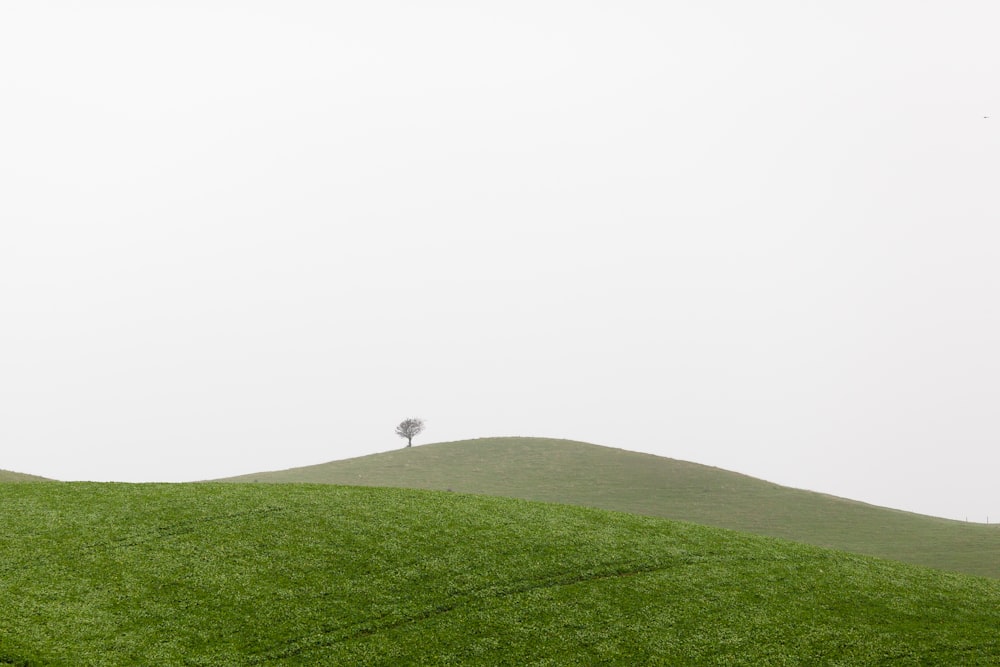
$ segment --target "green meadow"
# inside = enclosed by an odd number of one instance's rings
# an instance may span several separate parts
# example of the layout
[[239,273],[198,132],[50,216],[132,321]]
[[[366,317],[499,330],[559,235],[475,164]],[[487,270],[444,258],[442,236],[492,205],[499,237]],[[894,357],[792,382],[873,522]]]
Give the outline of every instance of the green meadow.
[[779,485],[721,469],[656,456],[573,441],[536,438],[487,438],[417,446],[380,454],[300,468],[235,477],[234,481],[301,482],[447,490],[571,504],[693,522],[970,574],[1000,578],[1000,526],[965,523],[904,512]]
[[0,483],[13,482],[45,481],[50,481],[45,478],[37,476],[20,473],[4,470],[0,470]]
[[3,529],[0,552],[0,665],[851,665],[1000,665],[1000,581],[926,568],[771,538],[647,516],[490,496],[408,489],[297,484],[0,483]]

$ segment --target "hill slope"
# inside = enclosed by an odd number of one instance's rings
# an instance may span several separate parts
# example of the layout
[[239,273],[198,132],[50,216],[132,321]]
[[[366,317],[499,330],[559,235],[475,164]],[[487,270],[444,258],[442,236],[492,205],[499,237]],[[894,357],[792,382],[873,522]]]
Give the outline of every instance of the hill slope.
[[629,514],[492,497],[409,490],[308,485],[218,484],[145,485],[67,483],[0,485],[0,505],[5,508],[5,533],[0,547],[0,665],[100,665],[634,664],[1000,664],[1000,583],[718,529]]
[[475,440],[433,444],[301,468],[235,477],[230,481],[304,482],[449,490],[573,504],[695,522],[966,573],[1000,578],[1000,527],[958,522],[883,508],[841,498],[785,487],[729,471],[666,458],[572,441],[534,438],[487,438]]
[[22,473],[13,472],[5,470],[0,470],[0,483],[13,482],[26,482],[53,481],[46,478]]

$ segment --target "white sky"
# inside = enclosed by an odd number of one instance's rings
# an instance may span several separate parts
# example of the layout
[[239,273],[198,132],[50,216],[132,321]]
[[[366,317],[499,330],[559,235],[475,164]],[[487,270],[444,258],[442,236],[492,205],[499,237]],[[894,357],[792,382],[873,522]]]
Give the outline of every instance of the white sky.
[[0,467],[68,480],[185,481],[323,462],[400,447],[392,428],[408,415],[428,420],[422,443],[503,434],[566,437],[710,464],[787,484],[934,515],[1000,522],[1000,194],[1000,3],[984,1],[649,1],[358,2],[248,1],[47,2],[4,0],[0,10]]

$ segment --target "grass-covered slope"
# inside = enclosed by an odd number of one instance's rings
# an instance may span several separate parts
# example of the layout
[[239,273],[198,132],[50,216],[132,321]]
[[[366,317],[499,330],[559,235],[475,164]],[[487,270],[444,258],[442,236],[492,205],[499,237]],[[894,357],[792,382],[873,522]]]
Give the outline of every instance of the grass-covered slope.
[[51,481],[46,478],[38,476],[4,470],[0,470],[0,483],[15,482],[26,482]]
[[302,468],[231,478],[236,481],[309,482],[450,490],[581,505],[695,522],[966,573],[1000,578],[1000,527],[952,521],[883,508],[818,493],[789,488],[736,473],[677,460],[572,441],[534,438],[488,438],[428,445]]
[[700,664],[753,665],[854,664],[1000,665],[1000,582],[657,518],[503,498],[396,489],[301,485],[192,484],[154,485],[67,483],[0,485],[5,527],[0,545],[0,665],[357,665]]

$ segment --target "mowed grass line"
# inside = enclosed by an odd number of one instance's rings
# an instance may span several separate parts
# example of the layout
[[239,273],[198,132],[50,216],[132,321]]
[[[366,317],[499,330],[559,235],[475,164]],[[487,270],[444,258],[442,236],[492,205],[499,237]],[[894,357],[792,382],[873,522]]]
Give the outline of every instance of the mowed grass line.
[[232,481],[299,482],[386,486],[459,491],[579,505],[694,522],[970,574],[1000,578],[1000,526],[964,523],[889,509],[837,497],[787,487],[721,469],[656,456],[573,441],[536,438],[485,438],[474,440],[432,444],[300,468],[234,477]]
[[62,483],[58,484],[0,484],[4,529],[0,547],[0,665],[335,665],[790,664],[1000,665],[1000,582],[691,524],[579,507],[444,492],[312,485]]

